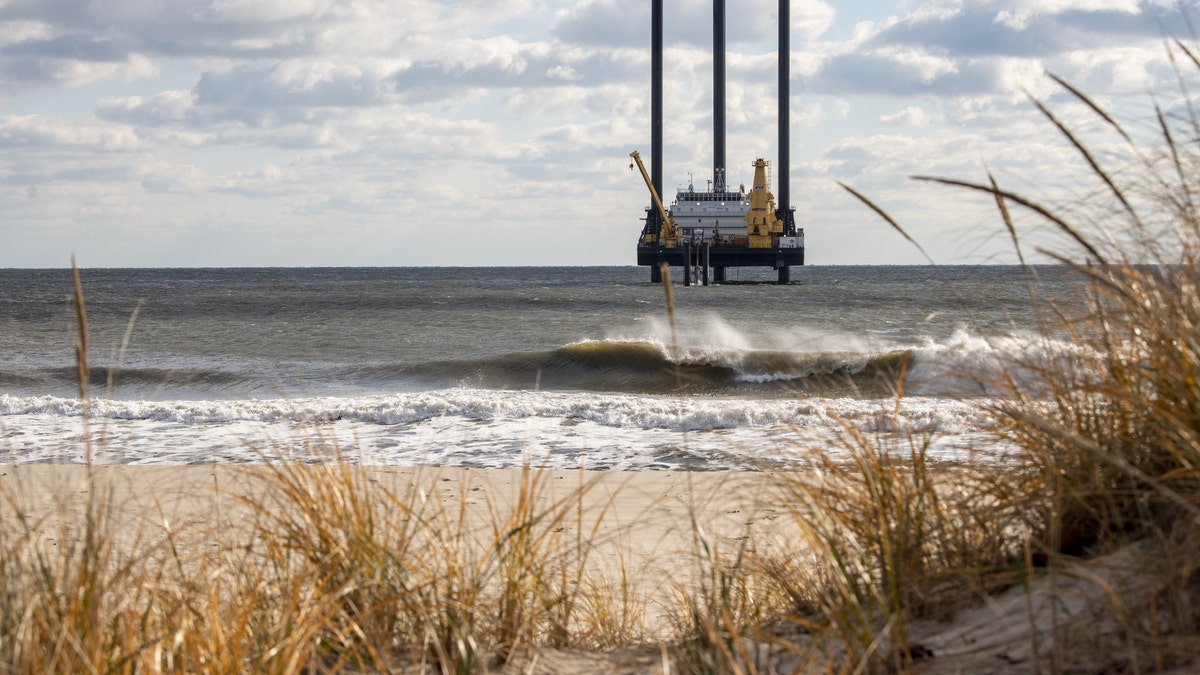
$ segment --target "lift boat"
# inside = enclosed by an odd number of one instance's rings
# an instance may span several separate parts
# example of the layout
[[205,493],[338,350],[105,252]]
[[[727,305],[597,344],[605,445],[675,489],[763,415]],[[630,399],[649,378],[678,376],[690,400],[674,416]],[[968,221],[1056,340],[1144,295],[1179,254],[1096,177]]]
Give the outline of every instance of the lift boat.
[[769,188],[771,173],[768,162],[760,157],[754,163],[754,179],[748,192],[743,184],[735,191],[726,186],[725,129],[725,0],[714,0],[714,96],[713,177],[708,190],[697,190],[690,180],[687,188],[678,190],[668,210],[662,203],[662,131],[663,127],[662,82],[662,0],[652,0],[651,91],[651,152],[653,163],[649,173],[637,151],[630,153],[651,194],[652,203],[646,210],[645,223],[637,244],[637,264],[651,267],[651,282],[661,282],[663,265],[684,268],[684,284],[690,284],[694,269],[707,285],[711,269],[714,283],[725,282],[727,267],[773,267],[781,284],[790,282],[790,266],[804,264],[804,232],[796,224],[794,210],[789,203],[789,44],[790,0],[779,0],[778,201]]

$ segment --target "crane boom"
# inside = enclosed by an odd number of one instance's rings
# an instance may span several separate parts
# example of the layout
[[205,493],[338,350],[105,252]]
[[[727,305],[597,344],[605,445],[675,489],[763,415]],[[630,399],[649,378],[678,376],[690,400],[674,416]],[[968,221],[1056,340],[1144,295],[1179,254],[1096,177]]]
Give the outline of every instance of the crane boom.
[[636,163],[649,190],[652,198],[653,204],[658,211],[663,223],[662,230],[659,235],[659,240],[665,247],[672,248],[676,247],[679,241],[678,230],[674,221],[666,210],[648,173],[638,153],[635,149],[630,155]]

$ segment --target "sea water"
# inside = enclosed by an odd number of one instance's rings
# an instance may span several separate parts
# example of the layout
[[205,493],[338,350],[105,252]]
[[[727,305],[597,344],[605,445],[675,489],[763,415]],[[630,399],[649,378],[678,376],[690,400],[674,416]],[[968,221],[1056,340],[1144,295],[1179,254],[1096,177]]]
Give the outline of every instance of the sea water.
[[630,470],[788,467],[802,462],[812,447],[836,450],[838,434],[854,428],[899,448],[915,437],[945,458],[1004,452],[988,404],[1007,392],[987,382],[1000,371],[1020,377],[1022,364],[1074,347],[1054,331],[1053,316],[1031,293],[1069,314],[1086,308],[1083,282],[1064,267],[805,267],[791,269],[791,284],[774,285],[772,270],[730,269],[726,285],[684,287],[676,276],[671,306],[645,267],[429,268],[81,269],[89,342],[88,402],[80,399],[73,345],[78,336],[70,270],[0,270],[0,462],[94,461],[141,464],[253,462],[276,458],[316,459],[337,454],[354,463],[509,468],[522,466]]

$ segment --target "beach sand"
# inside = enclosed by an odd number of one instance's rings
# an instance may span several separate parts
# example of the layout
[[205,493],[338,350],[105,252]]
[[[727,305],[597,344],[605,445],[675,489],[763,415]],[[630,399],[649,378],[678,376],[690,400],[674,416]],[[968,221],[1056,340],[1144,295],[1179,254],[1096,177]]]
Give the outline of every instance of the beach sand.
[[[533,479],[538,511],[557,507],[566,515],[556,522],[563,541],[590,540],[589,571],[612,578],[627,574],[647,602],[646,621],[665,629],[678,604],[677,589],[693,585],[702,550],[734,555],[743,547],[795,546],[796,524],[772,499],[778,476],[768,472],[534,472],[526,477],[516,470],[364,467],[358,475],[408,504],[423,504],[434,513],[463,513],[476,520],[482,542],[494,534],[493,522],[520,506],[522,480]],[[152,544],[170,536],[183,562],[204,556],[204,547],[255,546],[254,513],[248,503],[272,504],[270,470],[266,465],[97,466],[90,481],[85,466],[40,464],[0,467],[0,494],[5,498],[1,526],[11,532],[24,525],[36,529],[47,549],[66,544],[62,538],[76,538],[89,495],[101,497],[109,507],[118,547]],[[1116,556],[1058,578],[1013,588],[989,599],[968,598],[939,621],[918,621],[910,626],[909,639],[932,655],[920,672],[1018,673],[1048,662],[1055,649],[1046,637],[1057,630],[1075,643],[1066,655],[1076,664],[1098,659],[1097,644],[1120,644],[1121,629],[1090,576],[1125,585],[1137,569],[1134,560]],[[544,649],[535,652],[534,661],[516,660],[496,672],[664,673],[664,647],[652,643],[602,652]],[[791,672],[796,656],[763,644],[764,672]]]
[[[789,523],[769,503],[773,474],[762,472],[629,472],[532,470],[524,477],[521,470],[413,467],[348,467],[354,475],[427,518],[446,525],[462,516],[474,528],[481,550],[492,543],[509,515],[519,508],[522,494],[534,496],[536,512],[553,512],[555,538],[565,550],[580,541],[588,543],[587,571],[601,580],[629,579],[646,604],[649,623],[663,626],[677,606],[676,590],[687,587],[701,568],[699,556],[714,552],[731,557],[750,544],[778,540]],[[111,516],[117,545],[131,549],[152,545],[168,538],[184,563],[222,547],[255,548],[255,504],[282,511],[295,505],[275,502],[274,490],[280,482],[268,465],[96,465],[92,471],[81,465],[29,464],[0,467],[0,495],[6,495],[11,508],[2,510],[5,518],[22,518],[37,530],[48,546],[58,546],[63,538],[77,538],[89,494],[101,498]],[[388,517],[388,499],[376,502]],[[16,523],[0,523],[11,529]]]
[[[646,572],[660,563],[676,571],[681,558],[694,554],[698,532],[724,547],[749,538],[760,540],[784,525],[768,503],[775,475],[767,472],[656,472],[534,471],[530,474],[540,511],[565,501],[570,515],[561,525],[595,533],[598,560],[622,546]],[[110,504],[118,525],[128,536],[155,537],[170,532],[248,529],[252,515],[246,501],[264,502],[271,482],[270,469],[262,465],[206,465],[166,466],[96,465],[90,482],[88,468],[78,465],[29,464],[0,467],[0,487],[14,498],[27,521],[74,521],[81,515],[90,490],[94,490]],[[405,503],[430,502],[455,511],[462,503],[482,525],[516,509],[521,495],[521,470],[411,467],[361,467],[362,477]]]

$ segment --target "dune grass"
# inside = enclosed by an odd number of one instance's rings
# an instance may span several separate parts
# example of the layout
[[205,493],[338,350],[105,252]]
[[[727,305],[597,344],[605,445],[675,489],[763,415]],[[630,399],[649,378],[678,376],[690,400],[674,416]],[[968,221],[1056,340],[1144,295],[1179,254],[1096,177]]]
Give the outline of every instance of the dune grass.
[[[929,540],[942,559],[956,546],[935,536],[939,528],[890,527],[863,538],[881,547],[873,571],[880,606],[870,613],[888,627],[893,643],[905,640],[895,632],[897,608],[919,612],[922,598],[895,599],[895,579],[917,570],[919,579],[940,568],[957,575],[974,567],[998,569],[1022,547],[1027,566],[1047,566],[1051,575],[1065,571],[1079,557],[1102,557],[1134,545],[1142,552],[1136,563],[1148,576],[1141,588],[1114,588],[1098,583],[1097,593],[1108,597],[1126,635],[1112,657],[1131,670],[1179,667],[1197,662],[1200,590],[1191,556],[1197,549],[1200,520],[1200,301],[1200,218],[1196,177],[1200,162],[1200,119],[1190,106],[1187,83],[1200,71],[1200,61],[1192,48],[1178,40],[1166,46],[1180,77],[1181,106],[1170,113],[1155,105],[1152,131],[1128,128],[1078,89],[1056,78],[1067,93],[1124,147],[1122,154],[1101,156],[1041,101],[1034,104],[1078,154],[1097,188],[1083,203],[1056,204],[1004,189],[990,173],[983,182],[931,177],[916,178],[989,195],[1023,265],[1027,257],[1022,232],[1027,228],[1055,235],[1036,252],[1070,268],[1089,283],[1092,310],[1080,318],[1039,297],[1031,269],[1031,296],[1050,336],[1064,337],[1077,349],[983,376],[1007,393],[987,404],[1001,424],[998,433],[1015,445],[1014,464],[1002,474],[1011,487],[1002,493],[991,486],[953,512],[971,518],[973,532],[987,534],[965,559],[950,555],[948,567],[920,568],[930,561],[908,542]],[[889,496],[869,483],[891,471],[884,464],[859,469],[864,482],[857,491],[875,508],[886,508]],[[933,508],[935,491],[887,512],[907,523],[915,504]],[[847,188],[907,238],[904,228],[863,195]],[[922,463],[915,452],[904,474],[918,477]],[[1047,667],[1060,668],[1063,655],[1050,649]],[[859,444],[856,463],[873,455],[868,444]],[[894,477],[884,481],[890,490],[905,484]],[[900,551],[901,569],[892,562],[891,551]],[[1001,554],[989,561],[985,551]]]
[[[942,664],[962,670],[969,661],[944,662],[935,627],[1016,591],[1029,626],[1017,671],[1154,671],[1188,667],[1200,661],[1200,189],[1200,120],[1189,107],[1181,114],[1155,108],[1153,140],[1129,130],[1086,95],[1060,81],[1069,94],[1125,145],[1125,158],[1101,159],[1043,103],[1037,107],[1075,149],[1099,188],[1086,207],[1050,205],[986,181],[922,178],[988,195],[1023,262],[1023,227],[1044,227],[1060,235],[1056,246],[1039,250],[1087,279],[1093,296],[1089,313],[1078,318],[1031,293],[1049,334],[1068,337],[1078,350],[996,372],[972,374],[1008,390],[986,402],[1015,451],[1002,462],[935,463],[926,436],[875,437],[845,425],[838,444],[813,450],[809,469],[775,475],[772,493],[746,500],[756,519],[768,511],[794,536],[775,538],[754,531],[715,534],[699,508],[688,508],[679,525],[691,534],[690,573],[675,578],[664,628],[632,560],[593,565],[608,507],[584,510],[588,479],[566,491],[549,489],[547,473],[525,467],[509,499],[474,503],[465,488],[452,500],[424,489],[399,490],[375,483],[366,470],[342,461],[335,442],[312,430],[314,463],[268,462],[246,471],[252,487],[215,506],[211,523],[173,525],[159,509],[154,527],[132,527],[93,458],[85,414],[85,484],[63,487],[53,509],[33,509],[25,487],[4,483],[0,497],[0,672],[248,672],[538,672],[538,653],[565,648],[604,654],[646,645],[645,672],[749,673],[802,672],[908,672]],[[1040,595],[1070,586],[1101,599],[1084,614],[1042,610]],[[74,277],[80,397],[88,397],[87,324],[82,287]],[[1183,81],[1200,71],[1196,51],[1179,41],[1168,46]],[[854,193],[907,237],[902,227],[866,197]],[[1109,573],[1115,560],[1134,573]]]
[[[836,448],[811,453],[815,469],[780,480],[781,503],[802,534],[795,548],[732,565],[713,563],[714,571],[740,570],[736,588],[765,573],[788,600],[784,607],[771,606],[798,637],[787,645],[805,670],[906,671],[927,666],[936,651],[914,640],[914,629],[930,635],[927,618],[946,618],[975,600],[1014,588],[1027,594],[1028,669],[1060,672],[1072,664],[1097,671],[1154,671],[1200,664],[1200,566],[1194,560],[1200,548],[1200,217],[1200,119],[1189,103],[1188,81],[1200,72],[1200,60],[1192,48],[1180,41],[1166,45],[1179,74],[1181,104],[1172,113],[1155,106],[1151,133],[1132,131],[1067,81],[1056,82],[1125,146],[1122,154],[1101,156],[1041,101],[1034,105],[1076,151],[1097,189],[1081,203],[1057,204],[1005,189],[990,173],[983,182],[931,177],[916,178],[989,195],[1023,265],[1029,256],[1022,233],[1032,229],[1046,242],[1036,252],[1074,270],[1091,288],[1090,310],[1081,317],[1037,295],[1036,272],[1030,267],[1030,295],[1048,338],[1076,347],[974,376],[1004,394],[983,403],[1000,423],[996,433],[1016,448],[1005,464],[933,465],[923,438],[870,437],[847,425]],[[763,672],[763,668],[729,645],[761,638],[725,619],[721,641],[708,621],[694,631],[710,645],[698,671]],[[1054,610],[1045,624],[1038,603],[1080,583],[1101,600],[1082,617]],[[867,197],[843,186],[915,245],[903,226]],[[731,595],[715,616],[737,616],[738,599]]]

